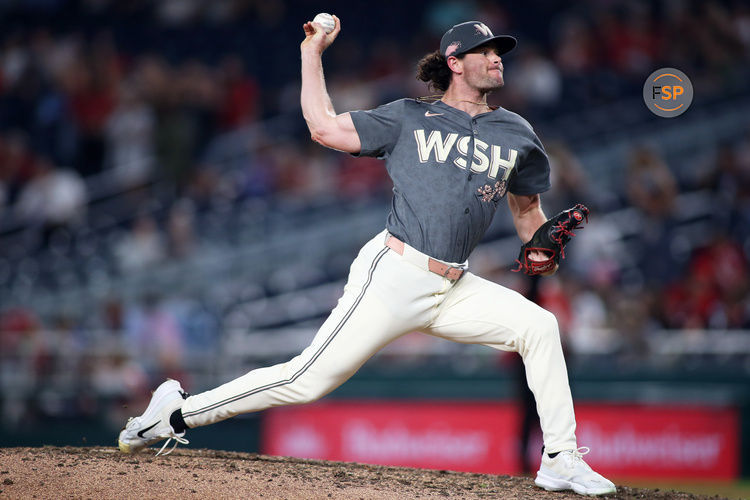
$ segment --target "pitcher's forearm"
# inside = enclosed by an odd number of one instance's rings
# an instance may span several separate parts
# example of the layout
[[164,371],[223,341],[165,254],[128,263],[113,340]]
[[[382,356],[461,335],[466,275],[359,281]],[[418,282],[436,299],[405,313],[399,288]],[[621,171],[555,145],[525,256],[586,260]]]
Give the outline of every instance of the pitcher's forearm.
[[302,71],[301,104],[303,115],[313,139],[319,142],[325,131],[334,126],[336,115],[333,105],[327,91],[323,69],[321,55],[311,51],[302,51]]
[[522,242],[526,243],[530,240],[536,231],[547,219],[542,209],[539,195],[527,196],[518,196],[508,193],[508,201],[517,233]]

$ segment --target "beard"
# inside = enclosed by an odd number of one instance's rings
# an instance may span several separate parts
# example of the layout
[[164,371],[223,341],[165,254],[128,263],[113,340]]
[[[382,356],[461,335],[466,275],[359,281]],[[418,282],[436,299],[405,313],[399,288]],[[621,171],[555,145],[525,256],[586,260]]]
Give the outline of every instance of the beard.
[[471,82],[473,87],[480,91],[484,93],[488,93],[494,90],[496,90],[504,86],[504,75],[505,74],[501,73],[500,78],[495,78],[488,75],[484,75],[476,79],[476,82]]

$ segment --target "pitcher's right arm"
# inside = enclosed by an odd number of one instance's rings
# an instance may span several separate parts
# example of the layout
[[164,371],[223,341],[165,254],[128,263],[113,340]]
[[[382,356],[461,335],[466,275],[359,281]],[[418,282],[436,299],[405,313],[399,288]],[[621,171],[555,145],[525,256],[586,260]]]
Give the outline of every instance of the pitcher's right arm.
[[352,153],[358,153],[361,148],[360,139],[349,113],[336,114],[326,87],[322,63],[322,53],[335,39],[341,29],[340,20],[334,15],[335,29],[327,35],[323,28],[316,23],[308,22],[303,25],[306,37],[300,45],[302,82],[301,89],[301,104],[303,115],[313,140],[327,147],[341,151]]

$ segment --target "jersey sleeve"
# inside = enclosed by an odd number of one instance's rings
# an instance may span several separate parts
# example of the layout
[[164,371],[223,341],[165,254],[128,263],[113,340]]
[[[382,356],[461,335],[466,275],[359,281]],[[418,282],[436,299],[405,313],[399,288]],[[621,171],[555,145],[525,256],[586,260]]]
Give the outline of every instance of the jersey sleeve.
[[550,167],[548,157],[538,137],[534,133],[533,140],[533,145],[516,171],[509,181],[508,191],[516,195],[533,195],[547,191],[551,187],[550,176]]
[[367,111],[357,111],[349,112],[361,142],[361,148],[359,153],[355,153],[354,156],[370,156],[382,159],[386,157],[393,151],[401,132],[405,109],[404,100],[398,100]]

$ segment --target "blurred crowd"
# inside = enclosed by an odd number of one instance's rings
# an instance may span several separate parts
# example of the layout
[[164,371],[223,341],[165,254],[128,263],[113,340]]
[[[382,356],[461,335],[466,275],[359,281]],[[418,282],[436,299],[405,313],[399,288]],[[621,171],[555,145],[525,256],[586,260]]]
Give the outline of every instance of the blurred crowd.
[[[62,294],[68,285],[62,267],[72,246],[95,281],[97,272],[116,276],[160,267],[200,251],[206,244],[200,215],[236,209],[251,200],[272,204],[387,198],[390,187],[381,163],[324,150],[309,141],[299,109],[299,51],[303,22],[313,15],[304,2],[202,1],[48,0],[0,4],[0,288],[24,287],[17,268],[31,276],[43,274],[34,256],[46,256],[62,269],[54,282]],[[366,109],[395,98],[432,93],[413,77],[416,60],[436,47],[443,32],[457,21],[480,18],[496,32],[516,34],[521,44],[506,60],[507,88],[490,98],[543,127],[546,119],[639,96],[646,76],[658,67],[671,66],[686,71],[703,98],[745,92],[750,49],[750,7],[742,1],[633,1],[532,2],[534,7],[486,1],[387,2],[390,7],[358,12],[358,6],[335,3],[330,9],[342,19],[343,31],[325,60],[329,89],[337,110]],[[550,130],[544,139],[553,164],[553,190],[543,198],[550,213],[582,200],[602,212],[635,211],[638,235],[627,235],[615,224],[592,221],[558,277],[539,283],[538,301],[556,313],[571,348],[582,353],[623,352],[630,356],[647,356],[649,333],[660,330],[750,329],[750,127],[745,134],[708,152],[689,169],[671,164],[658,149],[634,145],[629,153],[626,182],[618,192],[604,193],[582,167],[563,130]],[[30,384],[64,385],[67,380],[86,380],[97,393],[123,397],[148,387],[164,374],[185,378],[188,358],[216,350],[222,331],[222,313],[195,297],[147,289],[136,302],[118,296],[115,291],[84,316],[36,311],[30,291],[27,302],[0,305],[1,378],[19,389],[18,374],[33,373]],[[681,196],[695,191],[709,193],[703,221],[711,228],[696,241],[684,241]],[[536,286],[479,257],[478,268],[525,292]],[[106,348],[110,344],[132,346],[132,353]],[[97,230],[114,228],[98,241]],[[20,420],[23,410],[5,408]],[[110,250],[101,256],[96,249],[104,244]]]
[[[166,177],[180,189],[197,180],[211,138],[287,112],[299,116],[298,44],[305,10],[295,2],[253,2],[248,0],[135,2],[57,0],[42,2],[11,2],[0,5],[2,29],[0,46],[0,213],[29,221],[55,225],[81,217],[87,194],[81,179],[104,172],[116,179],[123,189],[136,186],[156,176]],[[567,6],[541,1],[532,9],[488,1],[464,2],[446,0],[397,6],[364,16],[354,6],[336,5],[345,28],[326,62],[332,95],[339,110],[370,108],[396,97],[425,95],[429,93],[414,77],[415,60],[435,48],[443,31],[458,19],[478,18],[496,30],[517,35],[522,43],[508,58],[507,88],[495,97],[502,104],[531,118],[579,110],[640,93],[645,75],[664,65],[682,68],[704,92],[745,86],[743,69],[750,49],[750,8],[743,2],[577,2]],[[284,190],[284,177],[295,177],[283,171],[266,172],[268,190]],[[309,151],[295,140],[290,147],[304,157]],[[48,196],[56,202],[39,209],[38,198]],[[267,153],[281,155],[276,147]],[[406,8],[410,15],[397,15]]]

